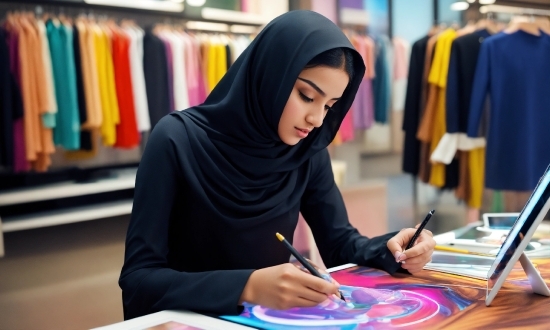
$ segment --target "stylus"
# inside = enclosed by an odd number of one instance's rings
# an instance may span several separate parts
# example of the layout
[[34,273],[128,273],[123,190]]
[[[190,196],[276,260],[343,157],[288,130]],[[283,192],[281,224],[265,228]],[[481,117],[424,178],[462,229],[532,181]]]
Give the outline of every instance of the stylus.
[[431,210],[426,216],[425,218],[417,229],[413,236],[406,247],[405,250],[407,250],[413,247],[415,242],[428,222],[432,216],[435,212],[435,210]]
[[[323,279],[325,279],[319,272],[319,271],[312,266],[285,238],[281,234],[277,233],[276,234],[277,238],[282,242],[296,259],[313,275]],[[339,290],[340,297],[345,303],[346,301],[342,293]]]

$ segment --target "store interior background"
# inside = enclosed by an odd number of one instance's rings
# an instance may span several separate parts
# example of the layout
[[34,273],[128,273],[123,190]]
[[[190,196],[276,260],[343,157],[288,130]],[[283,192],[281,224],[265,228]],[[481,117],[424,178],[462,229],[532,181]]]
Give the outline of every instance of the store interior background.
[[[0,329],[76,329],[96,327],[123,321],[121,293],[117,283],[123,260],[125,234],[130,217],[125,215],[90,221],[12,232],[4,234],[5,257],[0,258]],[[402,171],[402,152],[403,136],[401,130],[402,112],[392,111],[389,125],[378,125],[365,133],[356,135],[355,140],[330,148],[333,160],[345,162],[346,169],[342,189],[358,187],[366,191],[365,196],[383,193],[383,212],[387,220],[385,230],[392,231],[418,224],[429,209],[436,209],[437,213],[428,228],[437,234],[464,226],[467,222],[467,207],[455,198],[452,191],[440,191],[417,180]],[[403,38],[411,44],[425,35],[434,24],[440,24],[465,26],[467,15],[475,17],[480,6],[476,0],[467,11],[458,11],[450,9],[455,0],[363,0],[362,5],[369,21],[369,33],[384,33]],[[315,10],[336,21],[346,5],[359,2],[342,0],[259,0],[266,21],[289,10],[300,9]],[[54,10],[112,12],[118,17],[125,17],[125,9],[105,7],[98,5],[82,5],[80,0],[74,0],[73,3],[60,1],[40,1],[0,2],[0,12],[3,16],[9,10],[35,10],[38,5]],[[545,9],[550,10],[550,3],[546,0],[514,1],[497,1],[496,4]],[[176,20],[173,16],[160,12],[150,12],[128,9],[128,13],[149,17],[153,20]],[[224,1],[207,0],[206,5],[217,6]],[[212,21],[223,22],[223,17]],[[378,219],[366,219],[372,223]]]

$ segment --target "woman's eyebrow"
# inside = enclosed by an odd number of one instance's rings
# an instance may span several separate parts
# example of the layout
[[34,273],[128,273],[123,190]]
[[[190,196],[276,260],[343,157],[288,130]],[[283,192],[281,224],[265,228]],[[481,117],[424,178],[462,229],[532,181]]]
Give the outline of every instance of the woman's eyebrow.
[[309,80],[299,77],[298,78],[298,79],[303,81],[307,83],[313,88],[320,94],[323,96],[326,96],[325,92],[320,89],[316,84]]
[[[326,96],[326,93],[322,90],[313,82],[309,80],[299,77],[298,78],[298,79],[303,81],[310,85],[313,88],[320,94],[323,96]],[[341,98],[334,98],[331,100],[335,100],[337,101]]]

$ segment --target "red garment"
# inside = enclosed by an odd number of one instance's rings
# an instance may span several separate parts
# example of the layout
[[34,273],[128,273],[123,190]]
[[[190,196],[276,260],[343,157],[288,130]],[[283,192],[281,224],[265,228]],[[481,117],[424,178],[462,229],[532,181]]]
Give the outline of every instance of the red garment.
[[112,51],[115,79],[117,97],[119,105],[120,121],[116,128],[116,138],[115,147],[124,148],[133,148],[139,145],[141,137],[138,130],[135,114],[135,110],[129,58],[129,54],[130,38],[124,32],[114,29],[112,35]]

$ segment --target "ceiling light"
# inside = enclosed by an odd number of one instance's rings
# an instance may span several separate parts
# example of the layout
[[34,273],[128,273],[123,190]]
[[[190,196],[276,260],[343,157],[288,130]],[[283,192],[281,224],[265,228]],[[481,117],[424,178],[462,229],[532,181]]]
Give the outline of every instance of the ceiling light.
[[486,5],[493,4],[497,1],[495,0],[479,0],[479,3],[483,5]]
[[473,3],[477,0],[467,0],[468,3]]
[[207,0],[188,0],[186,1],[189,6],[199,7],[204,5],[206,1]]
[[489,12],[489,10],[488,6],[482,6],[479,8],[479,12],[482,14],[485,14]]
[[461,11],[465,10],[469,8],[469,4],[467,2],[463,1],[459,1],[451,4],[450,9],[456,11]]

